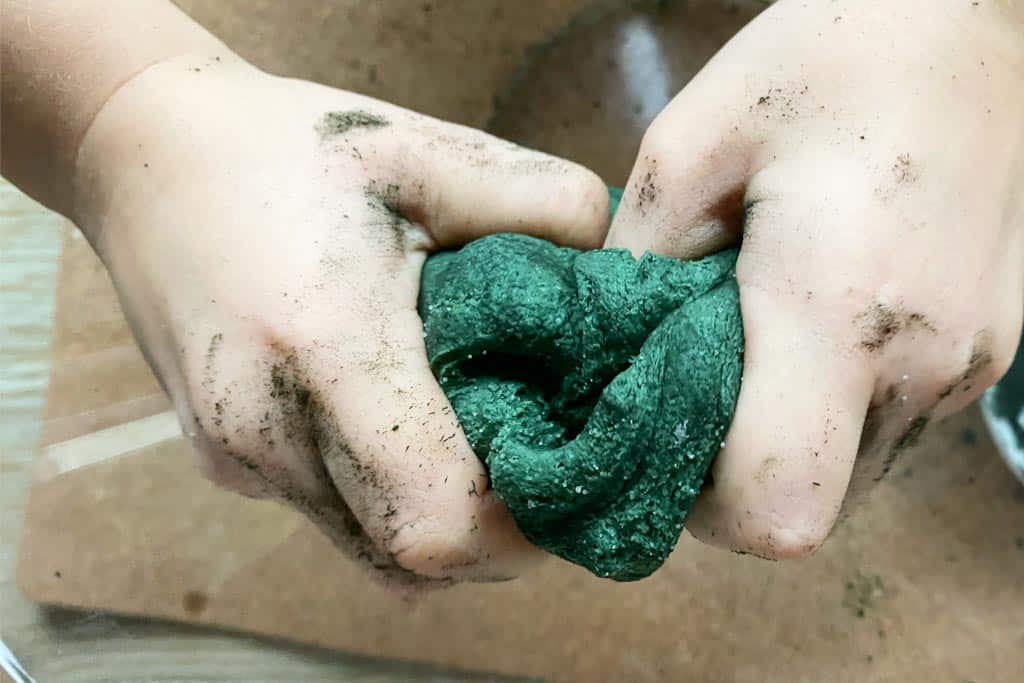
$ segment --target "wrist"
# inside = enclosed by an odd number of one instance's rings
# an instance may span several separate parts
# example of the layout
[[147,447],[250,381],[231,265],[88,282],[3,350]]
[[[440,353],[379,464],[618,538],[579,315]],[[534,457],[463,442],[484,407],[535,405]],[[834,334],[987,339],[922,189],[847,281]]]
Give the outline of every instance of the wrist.
[[259,84],[271,77],[227,51],[185,53],[151,65],[118,88],[98,112],[79,144],[71,180],[71,217],[102,257],[109,243],[121,237],[107,226],[116,225],[118,231],[132,230],[137,222],[126,218],[125,206],[161,207],[182,185],[200,182],[209,175],[211,152],[236,131],[241,136],[245,121],[235,110],[259,91]]

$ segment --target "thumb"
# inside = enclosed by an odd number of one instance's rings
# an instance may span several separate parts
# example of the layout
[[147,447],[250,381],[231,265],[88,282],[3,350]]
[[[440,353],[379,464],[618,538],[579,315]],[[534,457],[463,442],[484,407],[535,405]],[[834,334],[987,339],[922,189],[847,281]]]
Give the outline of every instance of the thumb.
[[520,232],[547,239],[558,244],[583,249],[598,248],[604,240],[609,224],[608,196],[604,183],[596,174],[573,162],[522,147],[471,128],[438,122],[423,129],[406,162],[417,182],[411,184],[416,190],[403,194],[400,210],[405,217],[426,227],[440,247],[449,248],[495,232]]
[[317,442],[326,470],[363,529],[380,551],[392,557],[401,567],[426,577],[467,579],[493,579],[515,577],[539,552],[523,538],[505,507],[489,491],[486,470],[471,449],[441,388],[436,383],[427,362],[421,321],[411,307],[384,318],[370,340],[360,340],[358,357],[339,357],[322,347],[311,367],[315,392],[322,402]]

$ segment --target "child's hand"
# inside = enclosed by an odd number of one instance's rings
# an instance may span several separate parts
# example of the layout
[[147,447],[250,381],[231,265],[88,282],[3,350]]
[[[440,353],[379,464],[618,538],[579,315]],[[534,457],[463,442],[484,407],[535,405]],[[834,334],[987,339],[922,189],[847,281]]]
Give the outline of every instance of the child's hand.
[[181,57],[150,68],[121,88],[99,114],[82,143],[75,179],[77,219],[110,269],[125,310],[149,361],[171,396],[203,469],[215,482],[252,496],[280,499],[308,515],[340,546],[403,580],[417,576],[487,579],[514,576],[535,551],[521,536],[504,507],[488,491],[488,479],[428,367],[416,306],[421,266],[427,253],[498,231],[523,231],[576,247],[600,247],[607,227],[608,200],[601,180],[576,165],[358,95],[263,74],[225,53],[224,57]]
[[784,0],[764,13],[722,50],[653,123],[646,136],[607,245],[686,257],[708,254],[743,238],[738,270],[746,336],[745,376],[733,426],[689,526],[703,540],[770,558],[800,557],[816,550],[833,527],[847,493],[861,492],[885,473],[928,421],[965,407],[1006,371],[1020,334],[1024,267],[1024,21],[1009,3],[911,0],[825,3]]

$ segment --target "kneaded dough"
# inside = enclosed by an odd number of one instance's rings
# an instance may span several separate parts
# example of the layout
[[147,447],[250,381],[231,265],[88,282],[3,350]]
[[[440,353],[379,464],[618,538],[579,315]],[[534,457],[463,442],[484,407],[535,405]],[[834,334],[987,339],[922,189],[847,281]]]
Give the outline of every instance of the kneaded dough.
[[472,242],[458,251],[435,254],[427,259],[421,279],[420,308],[429,360],[475,452],[488,466],[493,487],[529,541],[602,577],[623,581],[641,579],[656,570],[672,551],[732,417],[741,379],[743,334],[734,268],[737,252],[732,249],[692,263],[648,254],[636,261],[626,250],[577,251],[524,235],[498,234]]

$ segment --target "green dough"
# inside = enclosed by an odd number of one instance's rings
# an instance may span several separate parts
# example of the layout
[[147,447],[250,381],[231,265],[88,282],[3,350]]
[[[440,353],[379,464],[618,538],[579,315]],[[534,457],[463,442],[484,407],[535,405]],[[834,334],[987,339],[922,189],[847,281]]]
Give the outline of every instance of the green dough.
[[743,334],[734,268],[737,252],[731,249],[693,263],[647,254],[637,261],[625,250],[576,251],[523,235],[499,234],[480,239],[456,251],[431,255],[422,272],[420,306],[429,361],[476,454],[487,464],[493,487],[529,541],[602,577],[623,581],[644,578],[656,570],[672,551],[731,420],[741,381]]

